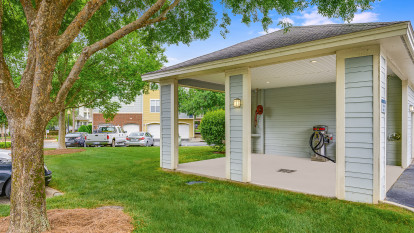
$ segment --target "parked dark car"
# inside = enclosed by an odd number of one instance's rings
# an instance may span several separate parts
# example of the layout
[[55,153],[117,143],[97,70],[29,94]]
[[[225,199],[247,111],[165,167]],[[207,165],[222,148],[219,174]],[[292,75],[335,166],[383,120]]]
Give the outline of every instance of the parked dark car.
[[[9,198],[10,198],[11,190],[11,181],[12,165],[11,160],[10,151],[2,150],[0,150],[0,195],[5,195]],[[52,172],[45,166],[44,165],[45,175],[45,181],[46,185],[48,185],[52,179]]]
[[76,133],[72,133],[66,134],[65,139],[66,148],[67,147],[84,147],[85,145],[85,138],[87,135],[87,133],[83,132],[74,132]]

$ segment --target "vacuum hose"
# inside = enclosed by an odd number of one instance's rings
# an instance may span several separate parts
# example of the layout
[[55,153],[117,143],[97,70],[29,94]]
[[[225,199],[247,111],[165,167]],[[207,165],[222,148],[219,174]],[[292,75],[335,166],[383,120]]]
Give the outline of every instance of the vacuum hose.
[[[309,144],[313,152],[318,155],[325,158],[334,163],[336,161],[328,157],[317,152],[319,150],[324,146],[326,140],[324,136],[321,132],[314,132],[311,136],[309,142]],[[314,145],[314,137],[318,134],[320,139],[319,140],[315,146]]]

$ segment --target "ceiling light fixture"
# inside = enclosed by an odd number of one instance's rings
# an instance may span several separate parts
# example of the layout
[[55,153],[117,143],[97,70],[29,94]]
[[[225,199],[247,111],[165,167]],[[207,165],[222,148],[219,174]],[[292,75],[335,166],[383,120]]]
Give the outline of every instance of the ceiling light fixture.
[[309,61],[312,63],[316,63],[318,61],[314,60]]
[[271,82],[269,81],[265,82],[268,84]]

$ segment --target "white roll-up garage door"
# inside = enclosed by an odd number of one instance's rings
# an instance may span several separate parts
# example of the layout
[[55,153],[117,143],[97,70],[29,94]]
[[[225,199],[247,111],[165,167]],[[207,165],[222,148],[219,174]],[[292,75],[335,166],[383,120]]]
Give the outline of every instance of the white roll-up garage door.
[[140,125],[136,124],[127,124],[123,126],[123,130],[126,131],[127,131],[128,134],[135,132],[140,132]]
[[160,125],[158,124],[150,124],[148,125],[147,126],[147,132],[149,132],[155,139],[159,139],[160,137]]
[[179,124],[179,137],[180,135],[182,139],[189,139],[189,125],[187,124]]

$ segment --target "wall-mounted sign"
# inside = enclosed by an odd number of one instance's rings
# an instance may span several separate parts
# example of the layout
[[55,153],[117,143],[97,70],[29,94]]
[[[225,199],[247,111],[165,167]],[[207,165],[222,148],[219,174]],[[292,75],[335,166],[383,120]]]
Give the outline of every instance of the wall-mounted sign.
[[381,113],[386,113],[386,107],[387,101],[383,98],[381,98]]

